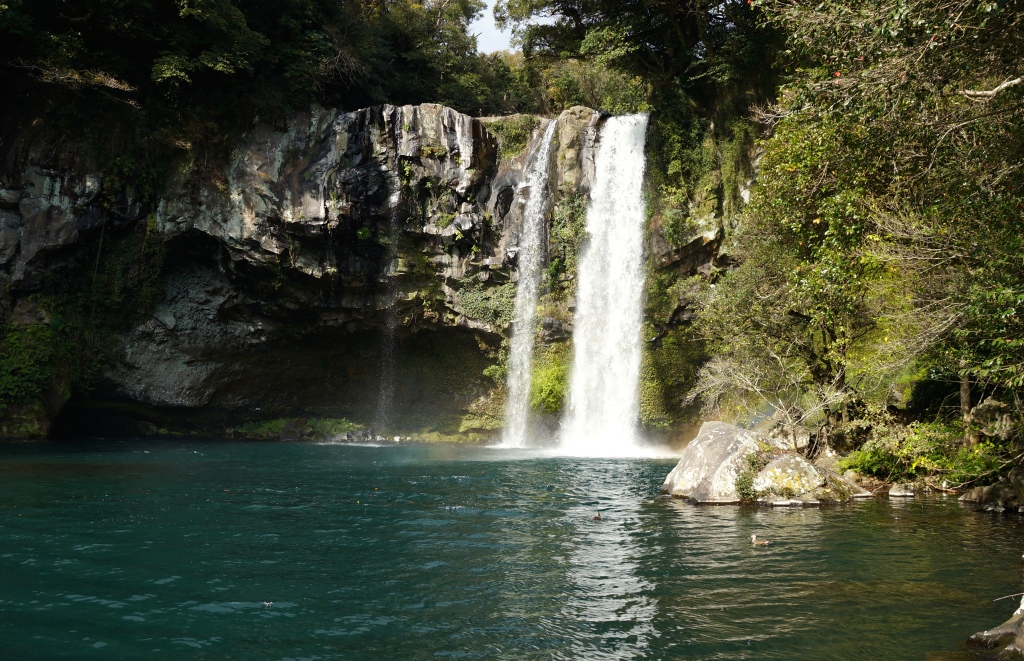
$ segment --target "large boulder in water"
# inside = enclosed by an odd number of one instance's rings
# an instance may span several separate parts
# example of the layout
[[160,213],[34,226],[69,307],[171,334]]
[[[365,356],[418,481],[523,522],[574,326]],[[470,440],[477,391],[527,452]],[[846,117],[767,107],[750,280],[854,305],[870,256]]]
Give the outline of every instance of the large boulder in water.
[[870,493],[830,470],[815,466],[780,443],[770,443],[754,432],[721,422],[708,422],[703,425],[698,435],[685,449],[679,462],[666,479],[661,489],[663,493],[701,503],[716,504],[738,503],[744,500],[773,505],[815,505],[827,502],[842,502],[853,498],[872,497]]
[[662,487],[662,492],[678,497],[688,498],[700,503],[738,503],[741,499],[736,489],[736,477],[747,466],[746,457],[760,450],[759,438],[754,432],[721,422],[706,422],[702,426],[697,436],[685,449],[677,465],[669,474]]

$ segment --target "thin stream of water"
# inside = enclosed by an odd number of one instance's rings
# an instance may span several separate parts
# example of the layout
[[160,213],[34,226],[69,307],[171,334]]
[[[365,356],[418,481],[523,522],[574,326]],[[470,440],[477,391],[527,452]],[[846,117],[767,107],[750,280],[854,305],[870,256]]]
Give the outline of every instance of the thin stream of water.
[[508,367],[508,392],[502,441],[505,447],[526,447],[529,434],[530,391],[532,380],[532,366],[536,329],[536,310],[544,258],[551,164],[552,143],[557,121],[551,120],[546,128],[536,153],[528,169],[524,186],[528,193],[524,212],[517,259],[518,278],[515,301],[513,329]]
[[395,273],[399,252],[399,243],[402,228],[400,214],[401,188],[391,198],[392,207],[389,218],[389,228],[385,270],[382,275],[384,280],[386,297],[385,326],[381,341],[381,374],[374,425],[378,433],[390,431],[396,384],[396,367],[397,333],[399,318],[398,302],[399,294]]

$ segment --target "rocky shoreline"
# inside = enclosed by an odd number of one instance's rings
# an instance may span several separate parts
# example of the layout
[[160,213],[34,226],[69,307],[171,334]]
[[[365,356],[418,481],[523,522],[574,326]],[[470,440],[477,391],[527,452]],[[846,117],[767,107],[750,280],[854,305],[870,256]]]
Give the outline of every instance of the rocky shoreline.
[[[778,507],[822,506],[869,498],[884,494],[891,499],[914,498],[920,490],[908,483],[887,484],[867,478],[868,485],[858,484],[865,479],[851,471],[841,474],[834,470],[834,457],[825,457],[813,462],[799,452],[792,443],[774,434],[763,434],[721,422],[705,422],[697,436],[685,449],[678,463],[668,475],[661,488],[661,494],[703,505],[744,504]],[[959,496],[960,503],[976,505],[980,511],[999,513],[1024,512],[1024,472],[1014,469],[1009,475],[992,485],[975,487]],[[974,634],[968,643],[998,652],[998,658],[1024,658],[1024,598],[1020,606],[1008,621],[997,627]]]

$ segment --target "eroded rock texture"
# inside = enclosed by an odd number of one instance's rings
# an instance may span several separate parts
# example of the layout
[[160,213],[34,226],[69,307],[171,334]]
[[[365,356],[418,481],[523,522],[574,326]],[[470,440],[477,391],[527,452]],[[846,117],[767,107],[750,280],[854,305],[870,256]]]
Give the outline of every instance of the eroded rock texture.
[[662,493],[704,504],[721,504],[753,502],[775,506],[798,506],[840,502],[854,498],[871,497],[870,493],[829,469],[814,465],[792,450],[787,439],[770,440],[753,431],[720,422],[708,422],[703,424],[697,436],[685,449],[676,467],[670,472],[661,488]]
[[[196,164],[184,163],[156,200],[146,201],[129,186],[92,172],[70,151],[33,151],[0,182],[0,321],[13,326],[37,324],[48,315],[45,302],[37,302],[46,274],[87,246],[99,272],[117,232],[132,228],[160,238],[166,248],[157,300],[142,319],[108,337],[112,356],[90,393],[63,406],[72,389],[59,383],[52,404],[36,411],[37,432],[63,407],[65,421],[119,416],[162,424],[187,418],[204,420],[291,414],[349,417],[370,422],[380,389],[379,354],[388,334],[395,334],[395,408],[404,415],[399,426],[486,433],[495,426],[501,395],[482,371],[493,362],[511,318],[518,237],[526,194],[520,185],[533,144],[514,157],[504,158],[487,122],[430,104],[418,106],[379,106],[348,113],[314,108],[280,128],[258,126],[235,150],[226,168],[198,176]],[[556,197],[589,191],[600,115],[586,108],[572,108],[557,119],[556,174],[546,194]],[[539,139],[547,120],[539,120],[531,141]]]

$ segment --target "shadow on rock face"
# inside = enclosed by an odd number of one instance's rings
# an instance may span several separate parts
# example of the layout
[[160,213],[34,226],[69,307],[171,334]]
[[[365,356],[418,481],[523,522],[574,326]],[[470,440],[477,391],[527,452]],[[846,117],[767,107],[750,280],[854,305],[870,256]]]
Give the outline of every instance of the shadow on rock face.
[[[345,418],[363,424],[372,424],[381,386],[381,331],[368,330],[350,333],[342,329],[333,329],[260,347],[225,351],[212,362],[197,387],[202,387],[201,405],[172,406],[155,399],[149,402],[126,396],[111,382],[69,402],[54,423],[53,436],[61,437],[92,435],[135,435],[166,428],[179,433],[224,434],[224,430],[252,420],[289,417]],[[473,334],[463,328],[416,332],[397,343],[393,422],[396,430],[416,429],[459,417],[474,401],[486,393],[491,384],[482,372],[490,363]],[[172,365],[161,366],[161,379],[176,383]],[[183,371],[189,366],[178,362]]]

